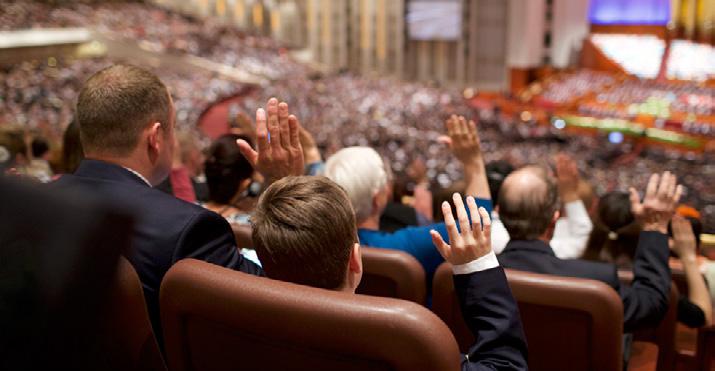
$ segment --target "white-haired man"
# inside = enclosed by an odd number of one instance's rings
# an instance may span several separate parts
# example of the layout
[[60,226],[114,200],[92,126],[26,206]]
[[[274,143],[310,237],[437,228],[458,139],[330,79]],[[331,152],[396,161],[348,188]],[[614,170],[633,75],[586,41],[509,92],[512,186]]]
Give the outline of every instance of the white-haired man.
[[[430,278],[443,259],[433,247],[429,230],[435,230],[447,241],[448,234],[444,223],[421,227],[407,227],[391,233],[379,231],[379,220],[388,202],[389,190],[388,174],[383,160],[374,149],[367,147],[348,147],[337,152],[326,161],[325,175],[345,189],[355,210],[360,244],[367,246],[395,249],[407,252],[419,260]],[[446,122],[448,135],[440,139],[449,144],[455,157],[463,164],[466,184],[465,193],[474,197],[479,205],[491,212],[493,208],[480,147],[478,131],[473,121],[468,122],[464,117],[452,115]]]

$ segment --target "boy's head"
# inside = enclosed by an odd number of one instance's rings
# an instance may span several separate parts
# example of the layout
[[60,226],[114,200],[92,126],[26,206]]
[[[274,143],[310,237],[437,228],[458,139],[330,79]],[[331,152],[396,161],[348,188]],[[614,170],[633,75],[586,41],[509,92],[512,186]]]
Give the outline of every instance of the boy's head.
[[324,177],[301,176],[283,178],[270,186],[261,196],[252,218],[253,236],[256,251],[266,273],[271,278],[321,288],[354,292],[360,281],[362,274],[362,264],[356,228],[355,215],[347,194],[335,183]]

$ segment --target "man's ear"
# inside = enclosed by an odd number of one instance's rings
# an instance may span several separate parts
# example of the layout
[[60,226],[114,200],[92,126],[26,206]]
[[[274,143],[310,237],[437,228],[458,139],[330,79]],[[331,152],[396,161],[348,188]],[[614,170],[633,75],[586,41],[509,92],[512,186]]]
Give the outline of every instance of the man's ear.
[[147,143],[149,147],[154,153],[158,153],[160,147],[163,143],[163,128],[161,123],[155,122],[147,129],[148,133],[147,138]]
[[380,195],[379,191],[377,192],[375,192],[372,197],[371,214],[380,208],[380,201],[379,199]]
[[353,273],[362,274],[363,270],[362,259],[361,254],[360,243],[355,243],[351,251],[348,269]]
[[555,225],[559,218],[560,218],[561,214],[560,210],[556,210],[558,211],[555,211],[552,220],[552,225]]

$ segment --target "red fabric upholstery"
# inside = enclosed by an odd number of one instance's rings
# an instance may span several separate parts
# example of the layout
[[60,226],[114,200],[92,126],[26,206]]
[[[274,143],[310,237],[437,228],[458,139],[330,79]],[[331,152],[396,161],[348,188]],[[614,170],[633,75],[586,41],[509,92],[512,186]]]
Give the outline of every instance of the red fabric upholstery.
[[425,304],[426,289],[425,272],[418,260],[410,254],[396,250],[379,248],[361,247],[363,264],[363,276],[356,293],[367,295],[397,298],[411,301],[420,304]]
[[456,342],[446,325],[424,307],[407,301],[358,295],[319,289],[249,275],[200,261],[188,259],[175,264],[165,276],[160,292],[160,307],[168,365],[174,371],[197,370],[273,369],[280,370],[430,370],[459,370],[460,358]]
[[137,274],[132,266],[125,258],[120,257],[114,291],[110,292],[110,300],[105,317],[104,327],[104,335],[108,338],[109,352],[115,352],[110,358],[123,363],[126,369],[137,370],[166,370],[158,345],[153,332],[146,307],[141,283]]
[[[648,370],[667,371],[671,371],[675,369],[677,357],[676,344],[677,312],[677,306],[679,295],[676,285],[672,282],[669,297],[669,306],[668,311],[658,326],[650,329],[643,329],[634,333],[634,346],[642,347],[638,342],[647,342],[657,345],[657,352],[642,352],[632,353],[629,365],[629,370],[634,371],[644,371]],[[631,284],[633,277],[632,271],[619,271],[619,278],[623,284]],[[648,361],[642,358],[652,357],[657,355],[657,362]],[[656,363],[655,369],[651,366]]]
[[[621,299],[611,287],[599,281],[554,276],[507,270],[507,275],[511,289],[519,305],[523,324],[529,347],[529,369],[533,371],[546,370],[552,371],[557,370],[573,371],[584,370],[622,370],[623,309]],[[433,309],[451,328],[463,351],[473,343],[473,339],[462,319],[458,303],[454,294],[451,268],[446,262],[436,271],[433,293]]]

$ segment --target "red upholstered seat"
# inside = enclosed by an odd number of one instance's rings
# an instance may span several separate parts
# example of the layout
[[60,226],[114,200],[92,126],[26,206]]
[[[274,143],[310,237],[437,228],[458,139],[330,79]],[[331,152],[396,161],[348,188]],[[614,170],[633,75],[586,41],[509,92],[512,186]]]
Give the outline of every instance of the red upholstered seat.
[[460,362],[458,347],[447,326],[423,306],[408,301],[351,294],[314,288],[253,276],[200,261],[188,259],[175,264],[165,276],[160,292],[160,306],[168,366],[173,371],[196,370],[274,369],[279,370],[458,370]]
[[[522,320],[529,347],[529,369],[533,371],[546,370],[552,371],[607,370],[622,370],[623,309],[621,299],[613,289],[604,283],[598,281],[538,274],[507,270],[507,275],[511,289],[519,305]],[[433,309],[451,328],[463,352],[475,341],[464,323],[454,292],[451,266],[445,263],[437,269],[434,281],[433,298]]]
[[424,305],[426,292],[425,272],[418,260],[410,254],[397,250],[378,248],[362,247],[363,275],[361,282],[358,288],[357,293],[366,295],[397,298],[407,300]]

